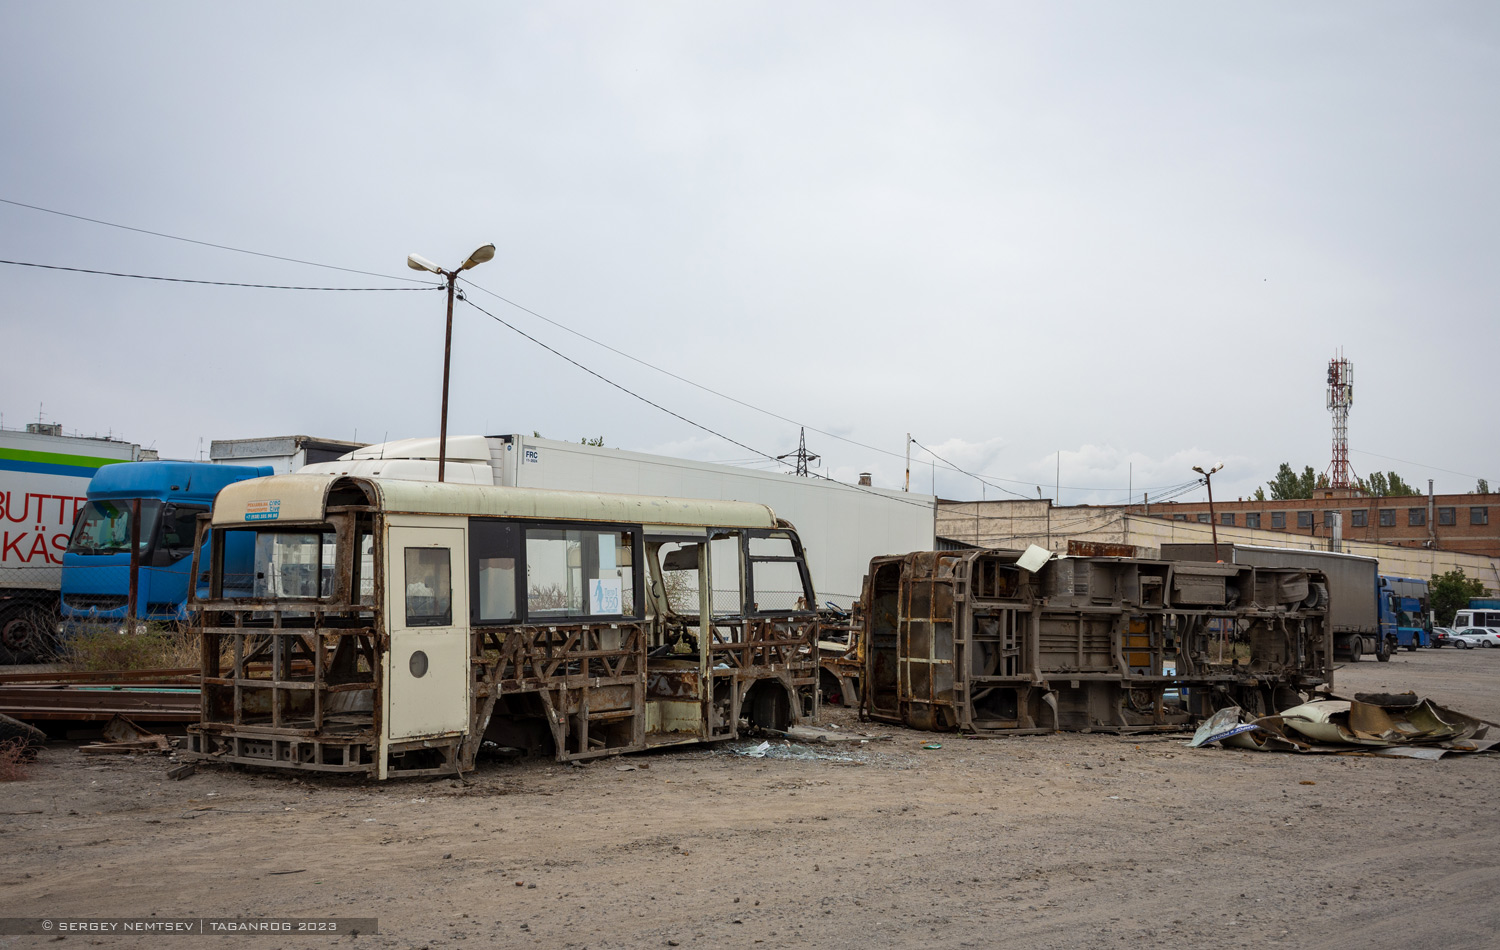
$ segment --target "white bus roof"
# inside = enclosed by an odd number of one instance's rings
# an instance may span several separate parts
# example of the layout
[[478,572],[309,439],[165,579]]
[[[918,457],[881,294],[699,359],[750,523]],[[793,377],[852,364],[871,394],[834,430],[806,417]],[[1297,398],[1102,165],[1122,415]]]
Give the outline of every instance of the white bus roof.
[[[776,528],[778,519],[768,506],[746,502],[705,500],[369,478],[352,478],[348,481],[373,490],[377,507],[387,513],[464,515],[566,521],[591,521],[659,526],[707,526],[741,528]],[[219,493],[213,507],[212,522],[215,526],[324,522],[326,501],[330,488],[345,475],[299,473],[258,478],[230,484]]]

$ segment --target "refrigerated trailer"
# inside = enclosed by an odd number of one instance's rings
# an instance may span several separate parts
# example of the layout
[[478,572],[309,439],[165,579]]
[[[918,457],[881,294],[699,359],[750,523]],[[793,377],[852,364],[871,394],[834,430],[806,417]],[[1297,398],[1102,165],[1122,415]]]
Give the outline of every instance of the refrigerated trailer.
[[87,500],[87,485],[102,467],[139,460],[141,453],[139,445],[110,439],[63,436],[60,425],[29,423],[25,431],[0,429],[0,663],[31,660],[49,651],[57,617],[64,555],[75,520]]
[[[934,496],[794,475],[518,435],[449,437],[444,481],[455,483],[749,502],[768,506],[797,526],[811,569],[818,603],[846,610],[859,598],[863,577],[871,557],[936,547],[936,500]],[[303,472],[436,481],[439,440],[425,437],[371,445],[349,453],[336,461],[307,466]]]
[[[1332,635],[1336,658],[1353,662],[1372,654],[1380,661],[1388,661],[1397,648],[1397,638],[1394,630],[1383,630],[1381,620],[1381,588],[1378,559],[1334,552],[1237,544],[1219,544],[1218,559],[1231,563],[1270,567],[1300,567],[1321,572],[1327,579],[1330,604],[1328,622]],[[1160,548],[1163,559],[1215,561],[1214,545],[1201,543],[1166,543]]]

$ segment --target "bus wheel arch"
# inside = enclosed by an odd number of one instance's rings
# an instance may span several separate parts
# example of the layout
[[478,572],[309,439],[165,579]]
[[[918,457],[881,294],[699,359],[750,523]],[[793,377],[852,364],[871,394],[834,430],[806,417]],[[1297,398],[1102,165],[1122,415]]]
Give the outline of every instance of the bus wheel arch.
[[751,684],[744,694],[740,706],[742,718],[748,721],[751,726],[785,732],[799,717],[795,714],[798,707],[795,690],[788,677],[779,675],[762,679]]

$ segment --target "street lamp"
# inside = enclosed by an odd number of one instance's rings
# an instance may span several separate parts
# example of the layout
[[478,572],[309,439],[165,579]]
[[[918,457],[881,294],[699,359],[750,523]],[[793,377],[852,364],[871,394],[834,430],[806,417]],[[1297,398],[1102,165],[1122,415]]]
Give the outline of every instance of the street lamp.
[[1207,486],[1210,511],[1210,521],[1215,563],[1219,561],[1219,556],[1216,527],[1216,517],[1214,512],[1211,483],[1211,476],[1223,468],[1223,462],[1206,471],[1201,467],[1193,466],[1192,470],[1204,476],[1204,481]]
[[492,259],[495,254],[495,246],[491,243],[478,248],[456,270],[448,271],[415,253],[408,255],[407,265],[412,269],[431,272],[445,277],[447,292],[447,308],[441,410],[438,482],[444,481],[446,454],[446,430],[447,420],[453,307],[456,281],[458,274]]

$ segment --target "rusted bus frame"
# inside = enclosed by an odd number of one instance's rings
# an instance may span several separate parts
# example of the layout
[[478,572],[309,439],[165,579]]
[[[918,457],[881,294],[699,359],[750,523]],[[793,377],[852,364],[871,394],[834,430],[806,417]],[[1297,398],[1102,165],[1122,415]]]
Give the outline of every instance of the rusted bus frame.
[[[815,619],[803,616],[780,618],[758,616],[748,620],[736,619],[730,620],[714,619],[713,634],[709,642],[710,668],[715,666],[715,660],[726,663],[731,669],[739,671],[811,668],[815,664],[808,659],[810,649],[815,648],[817,623]],[[718,632],[721,628],[742,631],[739,639],[721,640]]]
[[[986,552],[945,553],[923,552],[903,557],[874,559],[864,597],[867,622],[875,607],[873,587],[880,566],[897,565],[895,633],[895,707],[876,707],[871,694],[879,658],[867,653],[867,690],[861,704],[862,715],[921,726],[941,705],[953,705],[961,729],[983,730],[982,723],[1003,721],[976,717],[974,695],[999,686],[1016,690],[1017,723],[1030,718],[1025,710],[1033,688],[1050,695],[1054,681],[1076,689],[1084,682],[1116,685],[1126,700],[1139,691],[1154,697],[1151,724],[1115,722],[1123,730],[1176,728],[1182,721],[1166,722],[1162,693],[1170,688],[1196,690],[1290,686],[1301,689],[1327,684],[1330,668],[1319,612],[1290,608],[1224,608],[1134,604],[1099,606],[1069,604],[1047,609],[1033,578],[1010,598],[974,598],[982,603],[970,603],[969,570]],[[1259,620],[1284,640],[1291,658],[1276,668],[1236,669],[1196,663],[1193,621],[1212,618],[1232,619],[1247,635]],[[974,672],[976,644],[1005,640],[977,634],[977,618],[999,615],[1026,619],[1017,669],[1009,676]],[[1043,669],[1042,619],[1046,615],[1077,620],[1074,634],[1052,634],[1059,648],[1077,642],[1077,668]],[[1114,618],[1107,635],[1109,666],[1086,668],[1085,649],[1085,617]],[[925,637],[933,638],[939,624],[952,623],[952,658],[940,658],[930,638],[923,657],[912,649],[913,623],[923,624]],[[1133,673],[1125,653],[1150,653],[1149,666],[1156,670],[1167,656],[1177,657],[1178,669],[1172,676]],[[951,667],[951,701],[942,701],[935,674],[942,665]],[[1128,643],[1132,619],[1156,618],[1146,624],[1147,644]],[[1143,564],[1162,568],[1164,588],[1173,590],[1171,564],[1141,560]],[[917,668],[924,671],[926,689],[920,696],[913,682]],[[1168,650],[1166,630],[1179,627],[1174,646]],[[1004,728],[1005,733],[1049,731],[1041,728]],[[1058,726],[1056,700],[1048,703]],[[1088,696],[1083,706],[1093,706],[1097,697]],[[951,600],[942,591],[949,587]]]
[[[645,668],[647,622],[626,620],[597,622],[476,628],[473,633],[472,661],[474,665],[471,726],[462,750],[463,767],[471,769],[500,697],[536,693],[543,704],[559,761],[590,758],[645,748]],[[588,724],[633,718],[630,738],[625,746],[594,746]],[[591,694],[609,690],[632,697],[627,708],[591,709]],[[600,636],[618,632],[620,645],[612,650],[601,646]],[[569,739],[574,739],[579,751],[570,753]]]
[[[198,751],[221,760],[266,765],[267,759],[314,770],[370,772],[380,731],[380,704],[373,702],[370,712],[329,714],[330,698],[339,693],[368,691],[376,697],[383,670],[374,627],[323,627],[319,622],[324,614],[372,613],[372,609],[331,608],[315,612],[314,626],[281,627],[282,618],[273,614],[271,626],[244,626],[247,610],[232,610],[236,626],[203,627],[204,678],[200,723],[188,731],[202,737]],[[302,705],[294,696],[310,694],[312,707],[309,719],[292,719],[288,710]],[[219,675],[220,644],[229,637],[232,654],[228,675]],[[247,709],[246,692],[265,694],[266,702]],[[345,665],[359,678],[347,678],[339,672],[338,657],[347,650]],[[248,754],[246,746],[269,747],[270,754]],[[371,667],[366,674],[357,673],[361,658]],[[227,705],[229,717],[221,715]]]
[[[864,676],[864,654],[863,619],[860,613],[860,603],[856,602],[850,613],[841,615],[820,611],[820,629],[817,643],[820,667],[818,699],[821,704],[826,694],[824,673],[836,684],[842,706],[857,707],[860,701],[860,683]],[[838,633],[845,635],[842,642],[827,635]]]
[[[477,628],[475,635],[474,718],[462,758],[469,768],[500,697],[530,693],[538,695],[545,707],[559,762],[644,750],[653,746],[734,737],[742,701],[749,688],[764,679],[780,679],[793,693],[814,681],[816,666],[810,656],[817,629],[816,620],[805,616],[759,617],[716,621],[709,645],[707,681],[695,688],[703,710],[706,735],[647,736],[648,677],[699,676],[696,670],[650,670],[647,656],[649,621],[615,621],[562,625]],[[590,734],[589,724],[616,721],[632,718],[631,735],[626,744],[607,745]],[[599,635],[616,631],[621,635],[618,649],[600,648]],[[714,701],[728,698],[727,713],[715,728]],[[613,695],[603,710],[595,710],[591,701],[595,695]],[[727,698],[718,693],[718,683],[730,683],[733,691]],[[631,697],[627,706],[619,703],[622,688]],[[726,630],[734,639],[721,639]]]
[[[189,727],[189,757],[256,765],[272,764],[309,770],[376,774],[381,728],[380,687],[385,644],[376,629],[383,573],[375,569],[371,604],[358,604],[356,569],[360,515],[374,511],[366,506],[330,506],[326,522],[335,529],[334,587],[328,598],[289,602],[280,598],[223,598],[222,529],[213,536],[208,599],[198,601],[196,582],[189,590],[196,630],[200,635],[200,668],[204,674],[199,723]],[[372,710],[348,716],[354,731],[328,732],[328,700],[333,694],[371,690]],[[330,665],[353,642],[350,668],[357,671],[361,657],[369,664],[368,679],[329,681]],[[306,726],[284,722],[287,693],[312,693],[312,718]],[[245,708],[245,690],[269,691],[270,723]],[[202,577],[199,556],[210,521],[200,514],[191,577]],[[373,516],[367,524],[373,539],[372,564],[384,556],[382,532]],[[232,653],[230,676],[221,676],[223,641],[228,636]],[[311,660],[312,679],[295,677],[300,645],[303,667]],[[353,619],[354,625],[325,626],[327,618]],[[229,691],[227,721],[219,712],[225,690]],[[254,676],[254,669],[269,663],[269,676]],[[287,626],[285,613],[306,614]],[[270,625],[252,616],[269,613]],[[446,767],[425,771],[441,774],[455,769]],[[397,743],[393,750],[420,743]]]

